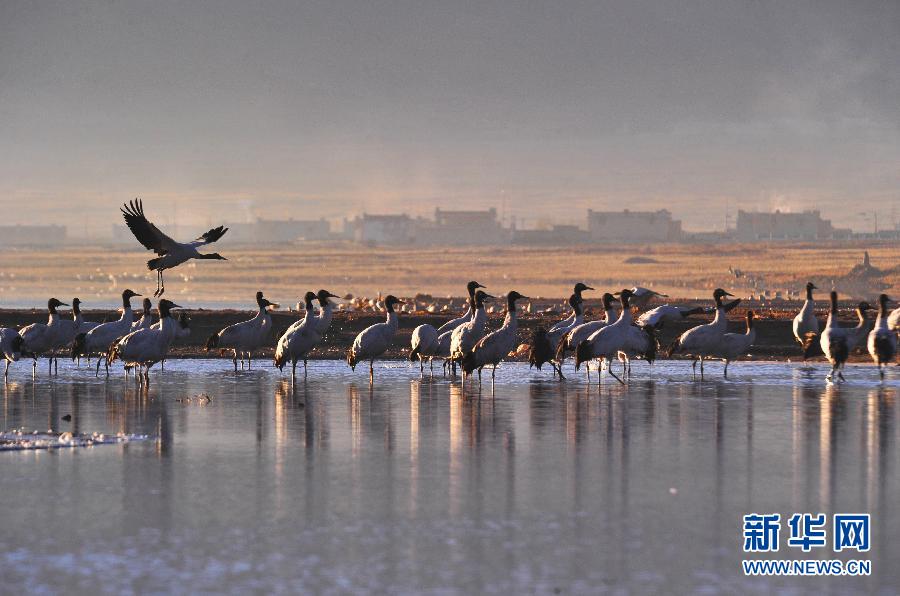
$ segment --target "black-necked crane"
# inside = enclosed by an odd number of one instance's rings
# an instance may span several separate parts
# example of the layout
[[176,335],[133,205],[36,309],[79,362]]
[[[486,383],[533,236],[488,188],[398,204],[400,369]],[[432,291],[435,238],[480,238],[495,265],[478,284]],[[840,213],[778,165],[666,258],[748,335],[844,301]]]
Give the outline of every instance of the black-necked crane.
[[601,328],[615,321],[617,317],[612,305],[619,300],[612,294],[607,292],[602,295],[602,302],[604,313],[603,318],[578,325],[565,334],[560,340],[556,349],[556,361],[560,369],[565,359],[567,350],[575,350],[579,344]]
[[153,326],[132,332],[118,340],[113,346],[107,358],[107,363],[111,365],[116,359],[121,359],[126,366],[137,367],[140,380],[149,386],[149,371],[152,366],[166,358],[170,344],[175,338],[178,332],[179,323],[171,315],[171,310],[180,306],[166,299],[161,299],[158,304],[159,322],[157,327]]
[[[553,325],[547,330],[548,334],[553,334],[561,328],[566,327],[570,330],[576,326],[572,324],[578,314],[572,306],[571,295],[568,301],[569,306],[573,309],[569,316]],[[577,297],[579,303],[583,304],[583,299],[582,292],[595,289],[581,282],[575,284],[573,291],[573,295]]]
[[879,299],[879,309],[874,328],[869,334],[867,344],[868,350],[878,368],[880,377],[883,381],[885,374],[885,368],[895,357],[897,353],[897,333],[889,327],[888,304],[890,300],[886,294],[880,294]]
[[374,382],[374,360],[388,349],[398,328],[399,323],[398,314],[394,311],[395,306],[405,304],[393,295],[388,295],[383,302],[387,312],[386,321],[369,326],[357,335],[346,356],[346,361],[354,371],[358,362],[369,361],[370,383]]
[[22,328],[18,331],[24,341],[24,350],[32,354],[33,362],[33,374],[36,370],[37,358],[42,355],[47,354],[49,359],[49,372],[52,374],[57,351],[66,346],[71,340],[72,321],[63,320],[57,311],[58,306],[69,306],[55,298],[50,298],[48,302],[48,323],[33,323]]
[[340,297],[324,289],[320,289],[316,295],[319,306],[319,312],[316,317],[315,322],[318,331],[323,336],[330,326],[332,321],[335,304],[331,299]]
[[724,376],[727,380],[728,365],[733,361],[742,356],[747,355],[749,351],[756,339],[756,329],[754,323],[755,315],[753,311],[746,312],[746,331],[743,333],[725,333],[719,341],[714,357],[720,358],[725,361],[724,372]]
[[815,302],[813,296],[813,291],[818,288],[811,282],[806,283],[806,298],[799,312],[794,318],[792,322],[792,328],[795,339],[802,345],[806,345],[808,336],[811,333],[819,334],[820,330],[819,323],[815,314]]
[[218,349],[222,351],[231,350],[233,355],[232,359],[235,372],[237,372],[237,364],[239,355],[241,362],[241,368],[243,368],[245,354],[247,359],[247,369],[251,367],[252,356],[253,352],[259,350],[270,338],[272,334],[272,320],[268,308],[273,307],[277,308],[278,304],[272,302],[265,298],[262,291],[257,291],[255,297],[258,310],[255,316],[248,320],[233,324],[210,336],[207,341],[206,346],[207,351]]
[[[141,296],[129,289],[122,291],[122,312],[118,320],[99,324],[88,331],[77,334],[74,339],[72,349],[72,359],[82,356],[98,355],[95,376],[99,375],[100,360],[99,356],[102,354],[104,363],[111,347],[117,340],[131,332],[134,319],[130,301],[132,297]],[[107,376],[109,373],[108,364],[106,368]]]
[[726,305],[721,302],[724,297],[733,295],[718,287],[713,293],[716,310],[715,316],[712,322],[692,328],[684,332],[674,343],[670,348],[668,353],[669,357],[674,353],[688,354],[692,356],[692,367],[695,373],[698,359],[700,363],[701,379],[703,379],[704,372],[703,357],[712,356],[718,348],[722,337],[727,331],[728,326]]
[[494,298],[479,289],[475,295],[475,308],[474,313],[470,321],[464,323],[451,332],[450,359],[453,364],[460,363],[465,356],[472,350],[477,342],[484,336],[487,319],[487,314],[484,307],[484,301]]
[[152,307],[152,301],[148,298],[144,298],[142,305],[142,317],[132,324],[131,330],[135,331],[139,329],[148,328],[153,324]]
[[161,296],[165,291],[163,275],[164,270],[176,267],[191,259],[210,260],[227,260],[218,253],[202,254],[197,250],[203,246],[216,242],[228,231],[223,225],[209,230],[193,241],[184,243],[178,242],[166,235],[145,217],[141,199],[136,199],[123,206],[121,210],[126,223],[138,241],[149,250],[153,250],[159,257],[147,261],[147,266],[149,270],[157,272],[157,289],[153,296]]
[[[819,336],[820,348],[833,368],[826,378],[828,381],[835,382],[835,377],[843,381],[842,369],[849,356],[848,329],[840,326],[838,322],[838,294],[833,290],[830,294],[830,308],[825,327]],[[813,339],[816,335],[812,332],[808,334],[808,339]]]
[[507,308],[503,325],[498,329],[486,335],[478,341],[474,347],[462,358],[461,365],[466,376],[477,368],[480,385],[482,369],[488,365],[492,365],[491,377],[493,382],[498,364],[510,354],[516,348],[517,322],[516,301],[529,298],[515,291],[510,291],[507,296]]
[[568,302],[573,311],[573,316],[553,326],[549,331],[540,326],[533,335],[529,355],[529,361],[530,367],[536,367],[539,371],[546,362],[550,362],[553,368],[554,374],[559,374],[560,378],[564,378],[561,369],[561,363],[555,361],[558,345],[561,339],[572,330],[583,324],[583,300],[579,293],[573,293],[570,297]]
[[471,320],[474,315],[476,309],[475,302],[475,294],[478,288],[487,288],[474,280],[467,283],[467,294],[468,296],[466,312],[461,316],[448,321],[436,329],[438,336],[455,329],[465,323]]
[[289,360],[292,366],[291,373],[292,383],[296,381],[296,368],[297,362],[302,360],[304,365],[304,378],[307,374],[308,354],[314,349],[321,339],[323,332],[319,328],[313,302],[317,297],[316,293],[309,291],[304,296],[305,311],[304,316],[301,320],[291,325],[279,339],[276,347],[274,359],[275,366],[281,371]]
[[4,327],[0,328],[0,356],[5,362],[4,380],[8,378],[8,374],[10,363],[18,361],[22,356],[22,348],[24,340],[16,329]]
[[664,325],[682,322],[689,316],[705,313],[707,309],[703,307],[695,307],[691,308],[666,304],[654,308],[640,315],[637,320],[638,324],[651,326],[658,330],[663,328]]
[[409,359],[412,363],[418,359],[420,364],[420,373],[424,374],[424,360],[428,358],[433,371],[433,358],[438,357],[445,357],[444,370],[447,366],[446,359],[450,357],[451,337],[453,331],[462,325],[471,321],[476,310],[476,289],[486,287],[474,280],[467,283],[468,298],[467,302],[468,308],[462,316],[447,321],[437,329],[432,325],[426,323],[416,327],[411,336],[411,348]]
[[643,287],[634,287],[630,290],[631,294],[630,303],[632,307],[640,311],[644,310],[651,300],[660,297],[667,297],[669,296]]
[[[624,289],[619,293],[622,309],[618,319],[614,322],[599,329],[586,339],[580,342],[576,348],[576,370],[580,369],[580,364],[595,359],[600,359],[600,370],[607,362],[607,372],[624,386],[625,382],[612,371],[612,363],[620,352],[630,357],[641,356],[652,362],[655,358],[657,346],[655,336],[651,327],[644,328],[633,324],[630,300],[632,296],[632,290]],[[602,378],[598,374],[598,382]]]
[[856,327],[848,329],[848,349],[852,352],[858,346],[863,345],[871,330],[873,321],[869,320],[866,315],[867,311],[873,308],[867,301],[862,301],[858,303],[856,311],[858,319],[858,323]]

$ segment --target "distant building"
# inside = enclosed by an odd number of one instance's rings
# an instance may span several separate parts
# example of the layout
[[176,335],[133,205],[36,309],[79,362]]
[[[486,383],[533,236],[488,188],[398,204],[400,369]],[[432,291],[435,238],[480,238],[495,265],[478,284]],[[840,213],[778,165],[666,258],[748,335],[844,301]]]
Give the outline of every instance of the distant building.
[[552,245],[556,246],[574,244],[578,244],[590,242],[590,233],[574,225],[554,225],[547,229],[516,229],[512,231],[512,241],[514,244],[527,245]]
[[680,220],[674,220],[671,213],[667,210],[662,210],[651,212],[625,210],[621,212],[606,212],[589,210],[587,220],[589,237],[592,242],[677,242],[682,240],[682,226]]
[[417,241],[420,221],[403,214],[399,215],[380,215],[364,213],[352,220],[345,222],[345,236],[359,243],[379,245],[384,244],[395,245],[412,244]]
[[0,227],[0,246],[14,246],[29,245],[33,246],[48,245],[61,245],[67,243],[67,227],[58,225],[9,225]]
[[822,219],[819,210],[806,211],[795,213],[782,212],[778,210],[770,213],[750,212],[739,210],[734,235],[737,240],[749,242],[759,240],[807,240],[830,239],[848,239],[853,235],[850,229],[835,229],[829,220]]
[[419,243],[437,245],[473,245],[504,244],[508,243],[510,235],[497,219],[497,212],[494,207],[487,210],[451,211],[436,209],[433,223],[423,223],[422,232],[419,236]]

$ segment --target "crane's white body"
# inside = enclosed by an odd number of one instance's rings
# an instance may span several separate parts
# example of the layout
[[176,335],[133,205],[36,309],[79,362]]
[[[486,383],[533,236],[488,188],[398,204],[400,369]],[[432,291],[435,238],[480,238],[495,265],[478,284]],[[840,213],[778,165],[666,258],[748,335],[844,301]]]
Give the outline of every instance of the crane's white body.
[[289,360],[292,365],[292,381],[296,380],[296,365],[298,361],[304,361],[304,376],[306,372],[306,365],[309,353],[314,349],[321,339],[324,330],[320,330],[320,322],[314,311],[311,302],[308,302],[303,318],[291,325],[280,338],[276,346],[275,359],[276,364],[280,367]]
[[87,332],[85,336],[85,354],[95,354],[106,353],[114,342],[124,336],[131,332],[134,321],[134,314],[130,306],[124,308],[118,320],[99,324]]
[[696,310],[667,304],[665,304],[645,312],[638,317],[637,323],[641,325],[647,325],[658,328],[666,324],[683,322],[686,316],[688,316]]
[[471,351],[472,369],[477,368],[479,372],[479,381],[482,368],[487,365],[492,365],[492,380],[498,364],[510,354],[516,348],[517,318],[515,303],[509,305],[503,324],[499,329],[487,334],[478,341]]
[[244,358],[246,354],[249,368],[253,352],[259,350],[267,341],[272,334],[272,319],[266,307],[260,307],[255,316],[248,320],[233,324],[221,330],[218,334],[217,348],[225,350],[232,349],[235,368],[237,368],[237,360],[240,355],[242,368]]
[[747,355],[749,351],[756,339],[756,329],[751,320],[748,324],[747,330],[743,333],[725,333],[718,343],[714,357],[723,359],[725,362],[724,375],[727,379],[728,364],[742,356]]
[[604,311],[604,318],[602,319],[588,322],[577,325],[568,332],[565,337],[566,345],[567,349],[575,349],[583,341],[587,339],[600,329],[608,325],[612,322],[616,320],[616,312],[611,308]]
[[374,382],[374,359],[383,354],[390,346],[399,325],[399,318],[398,313],[394,311],[394,306],[402,303],[393,296],[389,296],[384,300],[387,311],[386,321],[369,326],[357,335],[347,355],[347,362],[354,370],[357,363],[364,361],[369,361],[370,383]]
[[118,340],[111,350],[109,361],[119,358],[124,362],[126,369],[136,367],[143,370],[143,378],[149,380],[149,369],[158,362],[165,360],[169,347],[178,334],[180,326],[178,322],[166,313],[164,316],[161,312],[161,317],[158,323],[147,328],[134,331]]
[[475,345],[484,335],[485,326],[487,321],[487,315],[483,305],[479,305],[476,309],[470,321],[464,323],[451,331],[450,354],[451,358],[458,361],[460,360],[473,349]]
[[813,299],[807,298],[804,302],[799,312],[794,318],[792,322],[792,328],[794,336],[798,342],[803,343],[808,333],[820,333],[819,324],[814,311],[815,303]]
[[832,370],[827,379],[833,381],[836,374],[839,378],[843,378],[841,371],[849,355],[848,334],[848,329],[839,326],[837,318],[837,311],[836,306],[833,306],[827,318],[825,327],[820,336],[820,346],[826,358],[832,366]]

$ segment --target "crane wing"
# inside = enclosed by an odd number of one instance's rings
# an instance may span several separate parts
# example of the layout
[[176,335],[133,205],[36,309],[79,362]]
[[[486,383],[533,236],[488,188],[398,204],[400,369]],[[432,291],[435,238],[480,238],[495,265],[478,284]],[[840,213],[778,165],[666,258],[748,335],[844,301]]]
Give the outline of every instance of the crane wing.
[[149,250],[153,250],[156,254],[161,256],[167,254],[177,243],[161,231],[145,217],[141,199],[136,199],[124,205],[121,209],[126,223],[138,241]]
[[204,245],[213,243],[220,239],[229,229],[222,226],[217,227],[209,230],[190,243],[194,246],[197,247]]

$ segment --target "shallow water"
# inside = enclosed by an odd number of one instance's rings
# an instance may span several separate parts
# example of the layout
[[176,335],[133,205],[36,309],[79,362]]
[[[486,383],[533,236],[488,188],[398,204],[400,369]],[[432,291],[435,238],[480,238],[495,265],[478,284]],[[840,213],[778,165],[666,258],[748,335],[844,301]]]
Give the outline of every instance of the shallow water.
[[[639,593],[700,591],[759,592],[785,587],[795,592],[896,592],[900,587],[899,372],[882,385],[871,366],[849,366],[843,386],[825,386],[825,368],[758,362],[732,365],[730,381],[721,380],[721,365],[710,365],[705,383],[692,380],[688,363],[636,364],[630,386],[586,384],[581,375],[561,384],[520,364],[501,367],[493,391],[487,379],[481,391],[440,378],[420,380],[418,372],[397,361],[377,368],[375,388],[369,388],[366,372],[335,362],[311,362],[309,378],[291,391],[289,380],[270,368],[229,373],[230,361],[170,360],[164,373],[154,370],[150,390],[144,394],[117,374],[108,381],[62,362],[59,377],[31,379],[30,365],[18,363],[1,395],[0,430],[24,429],[152,436],[150,440],[72,449],[0,453],[3,504],[0,508],[0,579],[5,591],[164,591],[383,592],[592,593],[623,587]],[[872,576],[864,578],[747,579],[741,574],[742,515],[753,512],[868,512],[872,514]],[[784,535],[779,558],[830,558],[830,547],[808,555],[786,547]]]

